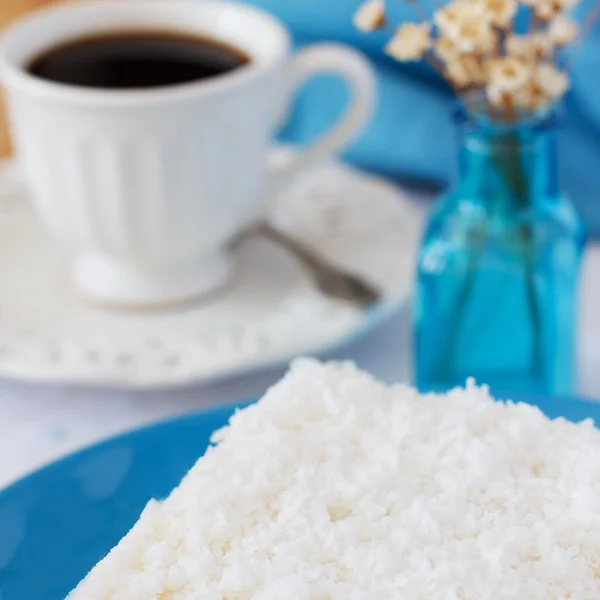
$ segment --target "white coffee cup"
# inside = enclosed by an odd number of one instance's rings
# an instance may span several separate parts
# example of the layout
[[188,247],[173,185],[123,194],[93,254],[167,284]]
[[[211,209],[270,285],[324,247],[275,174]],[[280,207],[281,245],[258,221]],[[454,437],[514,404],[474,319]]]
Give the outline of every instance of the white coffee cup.
[[[368,63],[357,52],[335,44],[317,45],[290,56],[290,36],[282,24],[267,13],[246,5],[211,0],[99,1],[60,5],[40,11],[11,26],[0,41],[0,72],[6,88],[13,139],[39,216],[73,258],[72,276],[77,289],[90,299],[115,305],[140,306],[185,300],[212,290],[228,277],[231,263],[225,249],[229,240],[262,215],[269,197],[301,169],[326,158],[346,145],[362,128],[371,113],[375,83]],[[245,52],[251,59],[249,64],[217,77],[175,86],[140,90],[101,90],[54,83],[29,74],[26,67],[35,56],[63,42],[99,32],[136,29],[185,31],[222,41]],[[291,92],[308,78],[322,72],[339,74],[350,86],[353,97],[347,113],[335,127],[283,169],[268,168],[271,139],[289,106]]]

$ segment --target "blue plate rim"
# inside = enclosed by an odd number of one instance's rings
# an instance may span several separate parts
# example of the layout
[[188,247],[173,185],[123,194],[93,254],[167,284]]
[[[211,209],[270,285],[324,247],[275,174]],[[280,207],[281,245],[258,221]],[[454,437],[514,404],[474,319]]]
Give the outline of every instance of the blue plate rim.
[[115,434],[92,443],[56,459],[28,473],[0,489],[0,503],[7,501],[12,495],[20,493],[21,488],[27,487],[33,479],[44,478],[57,469],[68,467],[71,462],[79,460],[119,441],[124,441],[133,437],[146,435],[152,431],[165,426],[175,425],[180,422],[184,422],[195,417],[210,417],[221,413],[233,415],[236,411],[244,408],[256,402],[260,398],[256,397],[229,403],[158,420],[151,423]]

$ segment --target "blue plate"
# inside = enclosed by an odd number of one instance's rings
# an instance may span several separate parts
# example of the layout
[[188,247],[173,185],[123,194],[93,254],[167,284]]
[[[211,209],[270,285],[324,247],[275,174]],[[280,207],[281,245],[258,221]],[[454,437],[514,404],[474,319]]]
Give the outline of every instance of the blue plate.
[[[82,451],[44,468],[0,493],[0,600],[64,600],[65,596],[89,570],[131,528],[149,498],[164,498],[206,449],[212,432],[226,423],[236,407],[229,407],[201,413],[162,423],[126,434]],[[574,399],[558,399],[511,395],[513,399],[539,405],[550,417],[563,416],[575,422],[590,417],[600,424],[600,404]]]

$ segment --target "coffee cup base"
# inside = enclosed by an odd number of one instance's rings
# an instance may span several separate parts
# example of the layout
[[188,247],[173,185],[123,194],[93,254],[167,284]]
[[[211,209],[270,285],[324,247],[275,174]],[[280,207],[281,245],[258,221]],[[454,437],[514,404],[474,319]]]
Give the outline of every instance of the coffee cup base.
[[219,254],[201,259],[193,263],[164,272],[133,267],[110,258],[96,255],[83,256],[75,262],[72,272],[72,279],[76,290],[85,299],[104,306],[117,309],[149,309],[187,302],[205,297],[224,285],[230,277],[232,270],[231,260],[227,256]]

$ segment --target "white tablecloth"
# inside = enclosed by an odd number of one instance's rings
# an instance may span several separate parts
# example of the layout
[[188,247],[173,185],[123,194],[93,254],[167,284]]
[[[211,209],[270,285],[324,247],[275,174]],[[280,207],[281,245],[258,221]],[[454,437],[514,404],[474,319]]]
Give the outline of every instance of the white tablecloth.
[[[0,488],[30,471],[64,454],[121,431],[170,416],[260,395],[266,388],[282,376],[283,369],[235,378],[221,383],[174,391],[144,392],[112,391],[37,385],[0,381]],[[351,359],[386,382],[410,380],[410,315],[405,311],[394,318],[390,324],[331,358]],[[600,244],[589,247],[585,262],[581,295],[579,354],[579,377],[581,394],[600,399],[600,314],[596,308],[600,301]]]

